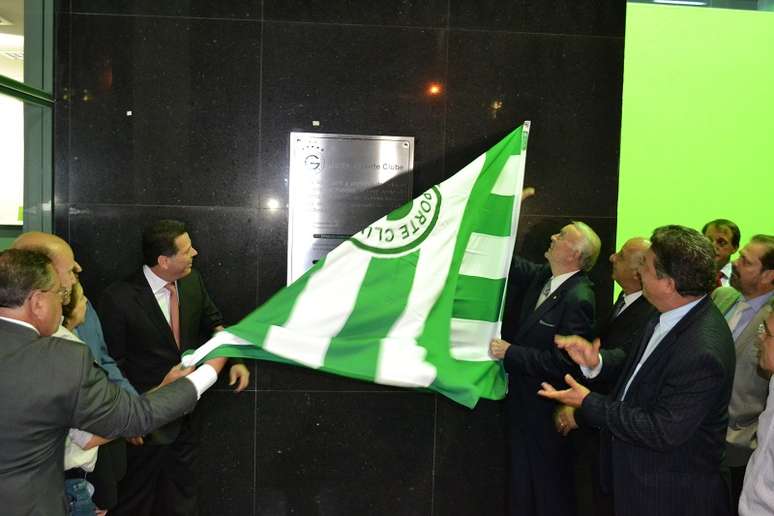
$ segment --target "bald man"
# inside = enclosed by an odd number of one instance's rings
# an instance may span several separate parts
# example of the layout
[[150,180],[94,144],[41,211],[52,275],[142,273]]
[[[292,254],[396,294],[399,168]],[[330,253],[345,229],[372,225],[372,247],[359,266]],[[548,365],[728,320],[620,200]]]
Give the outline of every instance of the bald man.
[[72,288],[77,280],[77,274],[83,271],[75,259],[73,251],[67,242],[57,236],[42,232],[32,231],[21,234],[10,247],[16,249],[34,249],[43,252],[51,259],[54,269],[59,277],[62,286],[65,290],[63,305],[69,304]]
[[[77,275],[83,270],[76,260],[72,249],[66,241],[55,235],[36,231],[22,233],[13,243],[11,247],[15,249],[38,250],[47,255],[51,261],[62,285],[65,290],[63,305],[68,305],[73,285],[77,280]],[[118,385],[131,394],[137,395],[137,392],[124,376],[114,360],[109,354],[103,337],[101,324],[98,315],[89,301],[87,305],[85,322],[75,330],[75,334],[88,345],[97,362],[107,374],[110,381]]]

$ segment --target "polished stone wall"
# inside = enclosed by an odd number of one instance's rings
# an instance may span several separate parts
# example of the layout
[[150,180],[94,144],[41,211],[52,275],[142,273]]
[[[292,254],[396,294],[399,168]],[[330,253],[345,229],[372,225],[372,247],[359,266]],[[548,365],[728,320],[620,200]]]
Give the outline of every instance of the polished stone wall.
[[[292,130],[415,136],[415,193],[446,178],[526,119],[532,120],[526,182],[539,190],[523,209],[518,248],[523,255],[540,261],[550,234],[571,219],[583,219],[598,231],[603,240],[602,258],[593,273],[601,306],[609,305],[612,286],[606,259],[614,247],[623,60],[625,3],[619,0],[385,0],[378,2],[343,0],[201,0],[135,1],[61,0],[57,9],[55,144],[55,228],[72,243],[81,264],[87,293],[95,299],[106,285],[139,267],[139,227],[152,220],[169,216],[187,221],[198,255],[197,265],[228,322],[235,322],[284,285],[286,270],[288,133]],[[388,388],[270,363],[257,363],[249,391],[235,396],[221,383],[204,398],[199,409],[207,413],[201,484],[204,514],[309,515],[436,515],[503,514],[506,474],[502,403],[483,400],[473,412],[434,394]],[[440,96],[426,94],[431,81],[443,86]],[[268,199],[280,200],[281,209],[267,209]]]

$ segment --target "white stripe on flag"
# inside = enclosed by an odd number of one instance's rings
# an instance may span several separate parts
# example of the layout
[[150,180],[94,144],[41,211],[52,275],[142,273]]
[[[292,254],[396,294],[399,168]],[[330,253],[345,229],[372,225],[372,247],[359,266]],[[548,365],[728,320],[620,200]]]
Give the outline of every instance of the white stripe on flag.
[[482,155],[454,176],[438,186],[442,197],[440,214],[434,230],[421,247],[412,288],[405,309],[381,343],[375,381],[384,384],[410,386],[428,386],[434,381],[436,374],[435,366],[425,361],[426,350],[419,346],[416,340],[423,330],[425,322],[442,291],[446,283],[462,216],[472,188],[485,161],[485,155]]
[[500,334],[501,322],[495,322],[472,320],[459,319],[453,318],[451,324],[450,353],[455,359],[469,361],[491,361],[492,359],[489,355],[489,345],[491,340]]
[[497,195],[506,196],[512,196],[520,193],[517,189],[521,188],[522,182],[519,178],[522,170],[523,159],[521,155],[511,155],[506,162],[493,188],[492,193]]
[[507,275],[510,259],[510,237],[504,237],[472,233],[461,264],[460,275],[482,277],[492,279],[504,279]]
[[218,332],[204,344],[198,348],[192,353],[183,357],[181,361],[184,367],[189,367],[194,365],[203,359],[208,354],[216,348],[222,345],[253,345],[252,343],[225,331]]
[[289,359],[317,369],[322,366],[332,337],[338,334],[350,316],[355,304],[356,299],[370,262],[370,255],[358,249],[348,240],[329,253],[321,269],[310,277],[303,291],[297,298],[288,321],[281,327],[274,326],[269,330],[263,346],[265,350],[281,357]]

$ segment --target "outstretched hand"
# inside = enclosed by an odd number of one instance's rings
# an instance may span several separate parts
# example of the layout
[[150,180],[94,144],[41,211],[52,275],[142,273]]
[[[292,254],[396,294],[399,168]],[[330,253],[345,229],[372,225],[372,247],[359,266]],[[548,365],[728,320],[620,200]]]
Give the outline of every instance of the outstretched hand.
[[172,367],[165,376],[161,383],[158,387],[162,387],[167,385],[189,374],[194,371],[195,367],[183,367],[181,363]]
[[538,391],[539,395],[576,408],[580,407],[584,399],[590,392],[590,390],[577,382],[571,375],[566,374],[564,378],[566,383],[571,387],[569,389],[561,390],[557,390],[550,384],[546,382],[541,383],[542,389]]
[[561,336],[557,335],[554,340],[558,348],[564,350],[576,364],[593,369],[599,365],[599,352],[601,344],[600,339],[596,339],[591,343],[585,339],[579,336]]

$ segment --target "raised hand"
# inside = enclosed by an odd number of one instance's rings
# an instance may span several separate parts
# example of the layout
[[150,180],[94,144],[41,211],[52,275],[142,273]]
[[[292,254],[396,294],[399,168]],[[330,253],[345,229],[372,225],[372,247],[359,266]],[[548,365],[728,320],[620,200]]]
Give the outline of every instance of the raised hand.
[[558,348],[566,351],[572,360],[579,365],[592,369],[599,365],[599,352],[601,344],[599,339],[595,339],[593,343],[588,342],[587,340],[579,336],[561,336],[557,335],[554,340]]

